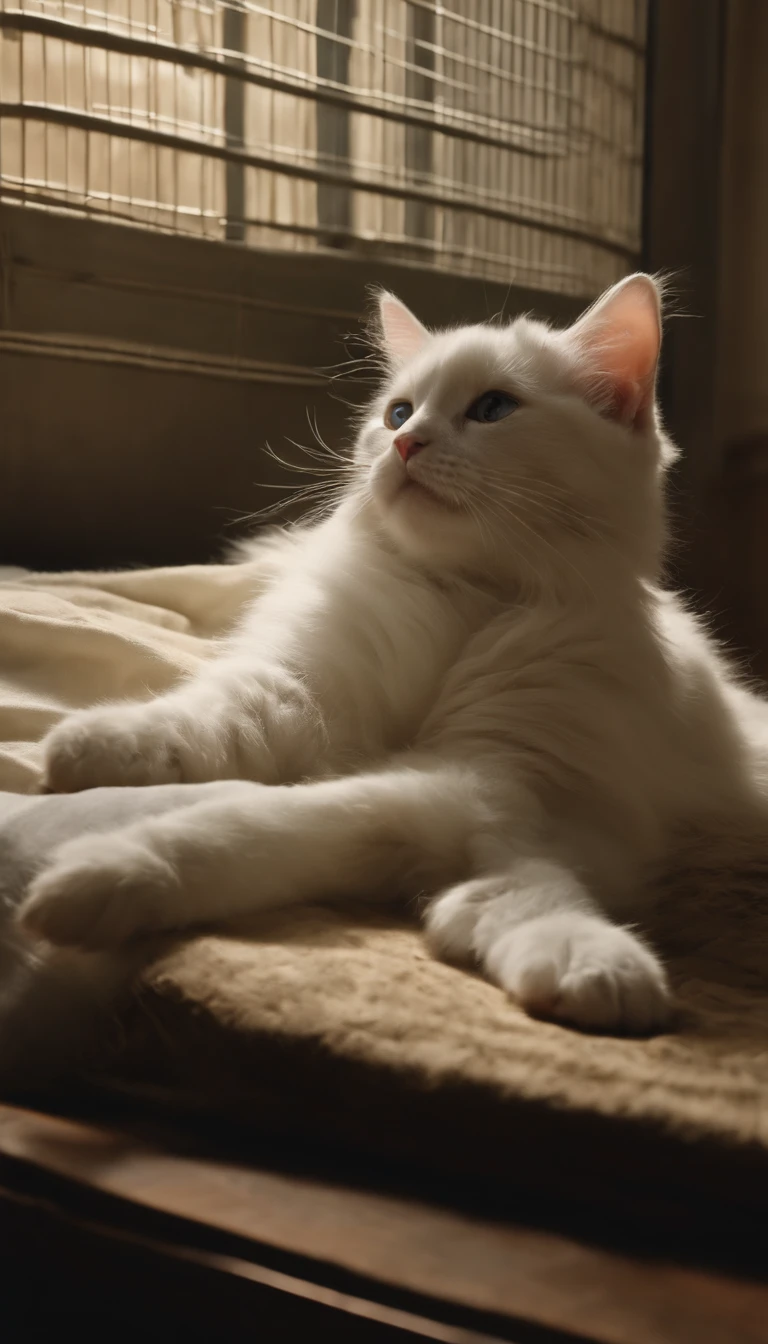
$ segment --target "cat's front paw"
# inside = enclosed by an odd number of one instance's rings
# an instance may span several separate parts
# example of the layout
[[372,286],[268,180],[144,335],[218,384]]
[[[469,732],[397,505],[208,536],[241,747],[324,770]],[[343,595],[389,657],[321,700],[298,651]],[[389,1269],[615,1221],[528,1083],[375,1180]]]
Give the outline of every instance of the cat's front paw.
[[17,913],[17,920],[27,933],[55,944],[93,950],[113,947],[136,935],[173,927],[181,896],[177,876],[171,864],[159,857],[149,844],[118,833],[77,839],[66,843],[54,855],[49,865],[34,879]]
[[189,731],[185,737],[184,726],[158,711],[156,706],[125,704],[76,712],[66,718],[51,731],[44,741],[44,786],[48,791],[64,793],[103,786],[163,784],[182,781],[185,777],[184,763],[190,749]]
[[632,933],[602,919],[579,913],[559,913],[533,919],[504,932],[487,952],[486,963],[492,976],[531,1014],[594,1031],[646,1035],[664,1028],[670,1017],[670,993],[665,973],[656,955]]

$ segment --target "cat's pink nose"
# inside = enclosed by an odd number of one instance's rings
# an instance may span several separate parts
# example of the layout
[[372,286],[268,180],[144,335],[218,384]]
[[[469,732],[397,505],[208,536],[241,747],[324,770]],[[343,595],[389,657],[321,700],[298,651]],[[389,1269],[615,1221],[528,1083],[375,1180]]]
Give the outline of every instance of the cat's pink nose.
[[427,446],[425,442],[418,438],[416,434],[407,432],[397,436],[394,441],[395,447],[404,462],[406,462],[414,455]]

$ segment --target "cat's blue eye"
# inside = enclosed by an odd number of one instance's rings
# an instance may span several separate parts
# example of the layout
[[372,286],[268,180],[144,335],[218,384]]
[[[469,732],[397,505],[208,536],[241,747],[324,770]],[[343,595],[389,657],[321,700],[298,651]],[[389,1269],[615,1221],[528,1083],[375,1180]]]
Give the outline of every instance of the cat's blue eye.
[[392,403],[388,408],[385,417],[385,424],[391,429],[396,430],[400,429],[413,414],[413,408],[412,404],[406,401]]
[[494,423],[506,417],[519,407],[519,402],[512,396],[504,392],[496,390],[491,390],[485,393],[472,403],[466,412],[466,418],[483,423]]

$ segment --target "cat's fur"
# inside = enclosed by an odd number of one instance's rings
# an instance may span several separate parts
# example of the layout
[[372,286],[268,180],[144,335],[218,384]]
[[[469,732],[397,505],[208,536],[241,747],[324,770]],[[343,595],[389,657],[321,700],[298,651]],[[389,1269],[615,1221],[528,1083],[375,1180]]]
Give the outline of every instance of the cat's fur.
[[[114,704],[75,714],[53,730],[46,744],[47,783],[58,792],[100,785],[222,780],[215,799],[64,844],[34,881],[20,913],[24,929],[60,945],[110,949],[136,934],[231,918],[243,912],[328,896],[384,900],[422,897],[428,940],[438,954],[475,963],[529,1010],[590,1029],[650,1031],[667,1022],[670,999],[664,968],[630,923],[643,920],[648,884],[697,835],[720,838],[726,860],[730,835],[765,834],[768,709],[737,682],[698,622],[659,584],[664,540],[663,471],[674,455],[654,405],[661,309],[656,283],[639,274],[613,288],[571,328],[560,332],[523,316],[507,326],[473,326],[431,334],[391,295],[380,299],[380,341],[387,368],[384,384],[360,428],[347,484],[333,513],[312,527],[287,535],[274,559],[278,574],[221,653],[195,679],[149,704]],[[495,424],[466,418],[466,409],[491,388],[511,394],[520,406]],[[390,403],[408,401],[414,412],[403,429],[421,447],[404,461],[384,420]]]

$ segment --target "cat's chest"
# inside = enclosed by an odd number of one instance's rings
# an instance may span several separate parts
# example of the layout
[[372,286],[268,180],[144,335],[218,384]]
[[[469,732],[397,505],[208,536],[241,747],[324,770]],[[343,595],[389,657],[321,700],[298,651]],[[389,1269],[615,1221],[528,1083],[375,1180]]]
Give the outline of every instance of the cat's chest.
[[363,757],[406,746],[418,732],[435,699],[446,674],[466,640],[469,627],[466,613],[445,593],[409,584],[381,585],[368,601],[363,593],[341,587],[325,608],[308,662],[307,675],[321,705],[332,740],[343,750],[352,748]]

